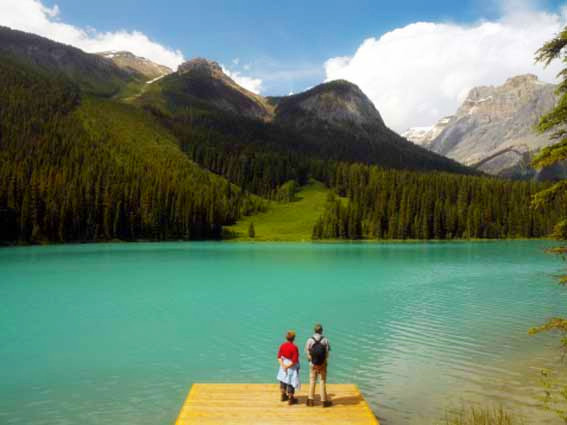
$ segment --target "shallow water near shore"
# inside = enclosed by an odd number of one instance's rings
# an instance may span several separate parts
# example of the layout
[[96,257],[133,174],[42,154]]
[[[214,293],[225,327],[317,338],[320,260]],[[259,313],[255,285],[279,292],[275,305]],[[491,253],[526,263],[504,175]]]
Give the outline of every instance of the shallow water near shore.
[[[554,242],[542,241],[363,244],[238,243],[162,243],[70,245],[0,249],[0,424],[171,424],[192,382],[274,382],[277,349],[287,328],[296,329],[301,350],[314,322],[322,322],[333,347],[328,381],[357,383],[383,424],[432,423],[463,400],[502,403],[529,418],[544,421],[533,395],[538,395],[537,368],[549,363],[558,341],[550,336],[527,336],[527,329],[552,316],[567,315],[567,290],[555,284],[553,278],[562,266],[560,259],[542,252]],[[307,372],[305,361],[301,376],[305,384]]]

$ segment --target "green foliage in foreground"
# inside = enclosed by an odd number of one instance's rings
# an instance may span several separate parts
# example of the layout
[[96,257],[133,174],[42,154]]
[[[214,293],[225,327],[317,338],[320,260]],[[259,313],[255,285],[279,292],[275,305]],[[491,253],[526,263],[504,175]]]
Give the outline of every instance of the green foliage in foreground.
[[[542,117],[537,127],[539,133],[547,133],[551,139],[556,140],[555,144],[543,149],[534,159],[533,164],[534,168],[542,168],[567,160],[567,67],[557,75],[562,79],[555,93],[559,96],[559,101],[551,111]],[[558,59],[567,62],[566,50],[567,44],[567,26],[555,38],[547,42],[536,54],[536,60],[547,65]],[[567,191],[567,182],[560,181],[546,190],[538,193],[534,200],[534,206],[543,209],[548,209],[557,198],[564,196]],[[565,217],[557,223],[554,234],[559,239],[567,239],[567,220]]]
[[[562,80],[556,91],[560,98],[555,107],[547,114],[542,117],[537,128],[542,133],[549,133],[551,138],[557,140],[557,143],[542,150],[534,160],[533,164],[535,168],[540,168],[567,160],[567,68],[564,68],[558,75]],[[544,394],[543,400],[545,408],[556,413],[567,424],[567,385],[555,379],[556,372],[552,370],[546,370],[541,372]],[[556,37],[546,43],[536,52],[536,60],[547,65],[558,59],[567,64],[567,26]],[[563,180],[556,183],[551,187],[541,191],[534,197],[533,207],[550,215],[558,201],[565,205],[565,198],[567,194],[567,182]],[[560,344],[563,351],[567,350],[567,319],[560,317],[555,317],[550,319],[543,325],[530,329],[530,334],[536,334],[542,332],[555,332],[561,335]],[[563,240],[567,239],[567,218],[564,210],[562,215],[555,226],[553,235],[556,239]],[[563,246],[550,251],[563,256],[567,251],[567,247]],[[559,277],[559,283],[563,285],[567,284],[567,274]]]
[[494,408],[486,407],[464,407],[459,411],[448,414],[444,422],[441,423],[444,425],[523,425],[525,422],[519,417],[501,407]]

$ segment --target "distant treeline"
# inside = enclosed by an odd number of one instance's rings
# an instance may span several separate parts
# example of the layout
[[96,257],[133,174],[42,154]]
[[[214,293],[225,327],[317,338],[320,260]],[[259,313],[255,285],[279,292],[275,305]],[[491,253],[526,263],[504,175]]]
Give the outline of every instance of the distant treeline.
[[259,198],[247,195],[224,179],[201,169],[181,152],[174,137],[157,124],[151,116],[138,108],[82,96],[76,86],[62,77],[43,74],[4,59],[0,63],[0,194],[0,242],[87,241],[149,239],[153,240],[221,238],[222,225],[234,223],[241,215],[256,212],[265,205]]
[[332,195],[328,199],[325,212],[315,225],[313,231],[313,239],[443,239],[466,238],[524,238],[543,237],[549,234],[562,214],[563,200],[557,200],[556,208],[544,212],[530,208],[530,203],[534,194],[544,188],[543,183],[512,181],[489,177],[475,177],[444,173],[420,173],[396,170],[386,170],[378,167],[355,164],[336,164],[328,183],[339,195],[348,197],[347,203]]

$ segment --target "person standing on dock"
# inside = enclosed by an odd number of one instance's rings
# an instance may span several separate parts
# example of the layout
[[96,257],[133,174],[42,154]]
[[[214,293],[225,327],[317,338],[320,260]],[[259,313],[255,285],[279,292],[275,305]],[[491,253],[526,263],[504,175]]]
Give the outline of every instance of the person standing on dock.
[[314,395],[317,376],[320,380],[320,391],[323,407],[329,407],[333,404],[328,398],[326,390],[326,385],[328,358],[330,350],[330,345],[328,339],[323,334],[323,328],[321,324],[314,325],[314,334],[307,341],[305,347],[305,351],[310,363],[310,381],[308,398],[306,403],[308,407],[314,405]]
[[281,395],[281,401],[288,401],[289,405],[297,404],[297,400],[294,395],[296,390],[300,390],[300,384],[299,371],[300,367],[299,358],[299,352],[298,347],[293,343],[296,335],[294,331],[291,330],[287,332],[286,337],[287,342],[285,342],[280,346],[277,357],[278,362],[280,366],[277,376],[277,378],[280,383]]

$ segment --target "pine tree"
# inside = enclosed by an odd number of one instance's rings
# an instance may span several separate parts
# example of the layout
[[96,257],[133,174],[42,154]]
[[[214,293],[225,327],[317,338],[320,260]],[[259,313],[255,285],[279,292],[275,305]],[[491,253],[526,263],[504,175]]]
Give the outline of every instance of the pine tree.
[[248,234],[249,238],[255,238],[256,234],[255,232],[255,228],[253,222],[250,222],[250,224],[248,228]]
[[[562,80],[556,91],[560,98],[555,107],[547,114],[542,117],[538,125],[538,131],[542,133],[549,133],[551,138],[558,141],[553,145],[545,148],[534,158],[533,165],[537,168],[541,168],[558,163],[567,159],[567,68],[564,68],[558,75]],[[555,38],[546,43],[536,52],[536,61],[543,62],[546,66],[556,59],[566,62],[567,48],[567,26]],[[545,400],[546,408],[556,412],[564,422],[567,421],[567,412],[564,407],[567,400],[567,385],[555,383],[549,380],[547,373],[544,377],[544,383],[548,396]],[[534,197],[533,206],[547,212],[552,211],[558,199],[564,207],[567,194],[567,180],[563,179],[552,186],[540,192]],[[567,318],[556,317],[536,328],[531,329],[531,333],[558,331],[562,335],[560,341],[562,350],[567,349]],[[567,219],[564,215],[554,228],[554,235],[558,240],[567,240]],[[562,246],[551,251],[563,256],[567,251],[567,246]],[[562,275],[559,280],[563,286],[567,281],[567,275]]]

